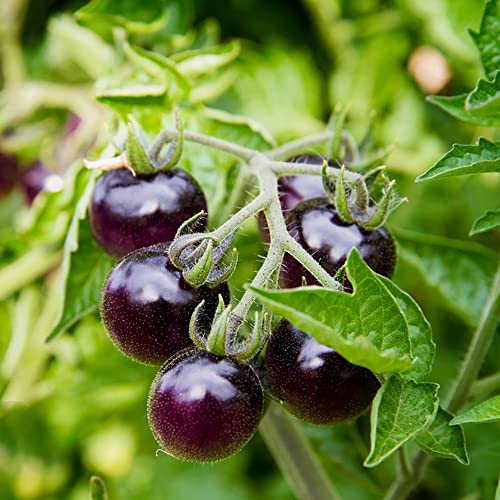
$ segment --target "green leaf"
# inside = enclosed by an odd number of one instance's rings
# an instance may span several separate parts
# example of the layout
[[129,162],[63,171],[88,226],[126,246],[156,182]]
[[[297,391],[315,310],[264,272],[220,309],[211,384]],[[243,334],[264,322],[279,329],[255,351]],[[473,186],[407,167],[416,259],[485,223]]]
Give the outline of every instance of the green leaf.
[[293,49],[291,45],[272,43],[255,51],[246,50],[242,61],[238,65],[238,76],[231,90],[238,102],[238,112],[259,121],[278,138],[283,141],[324,130],[324,124],[320,118],[324,112],[324,81],[308,50]]
[[315,449],[322,460],[327,464],[331,462],[337,472],[341,474],[348,482],[357,484],[364,488],[372,490],[376,494],[381,492],[368,470],[360,464],[359,447],[353,444],[357,431],[350,423],[326,426],[304,426],[304,430],[308,439],[313,443]]
[[500,228],[500,209],[496,209],[494,210],[488,210],[480,217],[475,221],[469,235],[474,235],[496,229]]
[[93,189],[99,173],[94,171],[91,175],[86,188],[77,205],[65,240],[63,261],[61,273],[62,279],[62,297],[57,316],[47,340],[51,340],[66,330],[85,315],[98,309],[103,284],[115,261],[105,253],[94,240],[87,216],[87,209]]
[[451,421],[450,425],[457,425],[467,423],[473,423],[490,422],[500,420],[500,395],[497,395],[475,406],[461,415],[456,417]]
[[144,2],[137,2],[134,0],[123,0],[119,2],[112,0],[93,0],[76,12],[77,18],[87,22],[100,21],[107,25],[108,30],[110,26],[119,26],[125,28],[128,32],[138,34],[151,34],[159,32],[166,26],[168,19],[168,10],[163,2],[154,1]]
[[170,76],[180,91],[178,98],[183,98],[187,97],[191,87],[189,80],[180,72],[177,66],[172,60],[157,53],[149,51],[137,46],[131,46],[126,43],[125,50],[129,59],[136,64],[144,69],[149,75],[162,77],[166,80]]
[[177,63],[177,67],[181,73],[191,78],[213,72],[227,65],[236,59],[240,52],[240,45],[239,41],[235,40],[228,43],[210,47],[186,51],[173,55],[172,60]]
[[475,89],[468,95],[465,106],[467,110],[477,114],[492,115],[500,113],[500,71],[497,71],[495,78],[492,82],[483,80],[479,80]]
[[479,138],[477,145],[461,145],[455,144],[451,150],[430,168],[416,179],[418,182],[436,178],[488,172],[500,172],[500,144],[491,142],[484,138]]
[[205,102],[213,101],[224,94],[232,88],[238,78],[238,70],[232,67],[230,67],[212,74],[197,78],[189,97],[190,102],[194,104],[201,104]]
[[332,347],[352,363],[366,367],[378,373],[405,371],[411,367],[411,353],[408,326],[397,302],[379,278],[365,263],[355,248],[347,258],[347,274],[354,287],[354,294],[346,293],[318,287],[304,287],[287,290],[271,291],[250,287],[260,301],[276,313],[281,315],[295,326],[311,335],[320,343]]
[[205,107],[202,114],[199,119],[203,127],[207,129],[216,137],[230,141],[246,147],[260,151],[264,151],[276,146],[276,142],[270,133],[258,123],[251,119],[212,108]]
[[472,326],[477,325],[491,286],[497,265],[498,257],[493,251],[475,243],[449,239],[432,235],[399,230],[392,230],[399,244],[399,255],[418,270],[426,284],[436,290],[450,308]]
[[187,77],[181,72],[173,60],[156,53],[149,51],[137,46],[132,46],[125,40],[122,45],[124,54],[127,58],[128,64],[123,64],[120,70],[101,78],[96,82],[95,89],[96,98],[100,101],[115,107],[119,111],[125,106],[125,114],[129,112],[126,108],[133,106],[159,106],[166,107],[187,98],[191,88],[191,84]]
[[428,96],[427,100],[433,104],[436,105],[456,118],[474,124],[488,126],[498,126],[500,122],[500,118],[497,113],[485,114],[480,113],[478,114],[468,111],[465,107],[466,102],[469,94],[461,94],[461,95],[449,97],[447,96]]
[[91,495],[91,500],[107,500],[108,497],[104,481],[100,477],[96,476],[92,476],[90,479]]
[[462,427],[450,427],[453,416],[440,407],[433,422],[425,431],[418,434],[416,438],[416,444],[429,454],[435,456],[442,458],[454,458],[464,465],[469,464],[464,433]]
[[160,79],[156,76],[149,75],[142,70],[125,65],[122,69],[109,76],[101,78],[96,82],[95,89],[95,96],[98,101],[114,107],[118,107],[117,111],[120,111],[121,107],[125,107],[125,114],[128,114],[131,106],[165,107],[166,98],[168,89],[168,82],[164,79]]
[[488,78],[492,78],[497,70],[500,66],[500,47],[498,41],[500,38],[500,4],[499,0],[489,0],[486,4],[482,18],[479,32],[470,31],[470,34],[479,50],[483,67]]
[[439,385],[431,383],[418,383],[411,381],[405,381],[397,376],[392,376],[382,385],[374,399],[371,412],[371,450],[363,465],[373,467],[379,464],[400,447],[428,426],[432,422],[438,408],[438,399],[437,394]]
[[432,332],[431,325],[425,317],[420,307],[411,296],[397,287],[392,281],[385,277],[379,275],[379,278],[397,302],[408,324],[410,339],[410,348],[414,361],[412,367],[408,371],[403,374],[403,378],[411,378],[417,381],[421,380],[430,373],[435,355],[435,344],[432,339]]

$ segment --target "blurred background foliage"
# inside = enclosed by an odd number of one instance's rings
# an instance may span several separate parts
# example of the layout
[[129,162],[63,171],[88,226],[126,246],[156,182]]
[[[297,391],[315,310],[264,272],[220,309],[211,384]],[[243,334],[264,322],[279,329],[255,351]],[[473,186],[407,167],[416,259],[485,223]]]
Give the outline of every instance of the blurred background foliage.
[[[499,198],[498,178],[490,175],[456,177],[445,182],[413,183],[415,179],[455,143],[471,143],[480,135],[494,140],[494,131],[459,122],[424,100],[428,93],[455,95],[472,88],[481,74],[478,55],[466,27],[477,28],[484,4],[483,0],[343,0],[167,0],[170,16],[162,36],[153,38],[138,29],[135,42],[166,55],[220,40],[242,39],[241,55],[217,76],[199,77],[198,95],[209,107],[240,114],[258,121],[280,142],[322,129],[336,103],[349,104],[349,128],[358,140],[364,138],[374,111],[372,147],[396,146],[386,162],[402,193],[410,199],[391,219],[392,226],[466,240],[471,223]],[[134,364],[119,354],[109,342],[96,315],[87,316],[62,337],[49,344],[43,343],[56,315],[59,300],[56,269],[71,203],[58,196],[28,212],[21,190],[15,189],[0,202],[0,277],[5,283],[20,273],[27,285],[0,289],[0,499],[89,499],[89,477],[96,473],[105,479],[111,499],[288,499],[293,498],[258,434],[242,453],[221,463],[206,466],[181,463],[164,455],[155,456],[156,445],[146,423],[145,400],[154,369]],[[111,49],[110,23],[122,23],[119,12],[86,30],[88,19],[70,17],[85,1],[31,0],[25,5],[24,21],[19,27],[27,79],[63,85],[55,103],[37,109],[26,96],[35,100],[41,86],[3,96],[1,116],[2,149],[16,152],[24,166],[40,158],[57,174],[62,174],[95,143],[105,142],[96,129],[108,115],[95,101],[89,84],[106,75],[117,54]],[[305,427],[344,498],[380,498],[392,476],[393,459],[369,472],[360,465],[366,453],[369,424],[367,414],[355,424],[327,428]],[[466,470],[453,461],[435,461],[415,498],[493,498],[500,458],[499,425],[492,424],[466,429],[471,464]],[[441,303],[408,265],[400,262],[395,279],[419,301],[432,324],[438,350],[432,379],[447,389],[470,338],[471,328]],[[220,206],[234,184],[234,170],[228,165],[223,176],[199,165],[208,160],[200,155],[191,167],[208,193],[219,193]],[[254,272],[257,228],[250,224],[238,241],[241,263],[232,285],[236,293]],[[157,18],[157,2],[126,1],[118,9],[132,9],[146,25]],[[499,367],[500,345],[492,348],[481,375],[487,375]],[[432,47],[429,58],[415,69],[410,62],[421,47]],[[474,238],[487,246],[498,248],[498,234],[490,233]],[[426,69],[440,67],[438,82],[430,89]],[[76,137],[68,133],[74,114],[84,123]],[[2,74],[5,85],[10,75]]]

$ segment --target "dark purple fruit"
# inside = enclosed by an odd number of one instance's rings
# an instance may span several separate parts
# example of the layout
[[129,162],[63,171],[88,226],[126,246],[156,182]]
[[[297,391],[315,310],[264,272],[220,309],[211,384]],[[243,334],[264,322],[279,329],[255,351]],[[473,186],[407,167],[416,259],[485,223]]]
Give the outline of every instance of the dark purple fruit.
[[[323,186],[321,176],[311,175],[291,175],[289,176],[283,176],[278,179],[278,191],[282,210],[284,214],[293,209],[299,203],[305,200],[326,196]],[[308,154],[294,157],[287,160],[289,162],[313,164],[314,165],[322,165],[324,158],[316,154]],[[260,228],[265,241],[269,241],[269,233],[264,215],[261,211],[258,218]],[[333,166],[332,161],[327,159],[328,165]]]
[[[285,214],[294,208],[300,202],[311,199],[326,196],[323,185],[321,176],[313,175],[294,175],[292,176],[283,176],[278,179],[278,189],[282,210]],[[324,160],[323,156],[312,154],[308,154],[289,159],[288,162],[304,163],[316,165],[322,165]],[[331,166],[335,165],[331,161],[327,159],[327,164]]]
[[255,432],[261,418],[263,409],[263,393],[261,385],[252,368],[228,358],[217,356],[208,352],[195,349],[187,349],[172,358],[161,368],[152,384],[148,401],[148,413],[149,423],[155,437],[164,450],[170,455],[181,460],[199,462],[211,462],[227,458],[240,450],[248,441]]
[[[90,220],[94,236],[103,249],[112,256],[121,257],[137,249],[159,243],[172,241],[178,228],[183,222],[202,210],[207,211],[206,200],[200,187],[188,173],[178,169],[174,169],[150,175],[140,175],[134,176],[128,169],[120,169],[107,173],[98,179],[90,202]],[[204,216],[196,226],[196,231],[204,231],[207,221]]]
[[[374,231],[368,231],[355,224],[346,223],[340,218],[335,209],[328,199],[324,198],[302,202],[289,212],[287,219],[287,226],[290,233],[297,242],[323,266],[333,276],[345,262],[348,255],[352,248],[356,248],[369,267],[377,273],[390,278],[393,274],[396,262],[396,249],[394,241],[387,229],[381,228]],[[292,288],[301,286],[303,275],[309,285],[318,283],[311,274],[289,254],[285,254],[280,278],[280,282],[283,287]]]
[[101,308],[102,319],[110,337],[118,349],[135,361],[156,365],[161,364],[179,351],[193,345],[189,336],[189,321],[194,310],[201,301],[206,300],[202,313],[208,327],[213,317],[218,301],[218,294],[222,295],[227,304],[229,300],[229,291],[226,283],[213,288],[205,286],[193,288],[186,283],[180,270],[174,267],[168,256],[168,244],[159,244],[154,246],[138,250],[124,257],[111,271],[105,283],[102,295]]
[[0,153],[0,199],[7,195],[14,187],[17,183],[19,179],[19,175],[20,171],[18,162],[15,156],[4,153]]
[[43,190],[54,192],[62,190],[64,185],[62,177],[48,170],[42,162],[37,161],[22,172],[22,186],[27,203],[31,204],[36,196]]
[[302,331],[297,329],[283,319],[274,330],[268,342],[265,355],[265,370],[267,382],[274,397],[280,400],[287,411],[304,421],[316,424],[332,424],[350,420],[364,412],[370,404],[380,386],[379,382],[370,370],[350,363],[331,348],[320,344],[313,338]]

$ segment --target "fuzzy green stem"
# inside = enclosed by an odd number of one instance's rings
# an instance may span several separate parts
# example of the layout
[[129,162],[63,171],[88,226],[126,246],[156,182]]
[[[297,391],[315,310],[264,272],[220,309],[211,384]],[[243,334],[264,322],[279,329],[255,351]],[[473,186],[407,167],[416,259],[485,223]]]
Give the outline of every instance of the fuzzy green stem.
[[404,478],[412,478],[413,474],[412,466],[409,460],[406,448],[404,447],[400,447],[397,453],[400,472]]
[[475,381],[471,388],[469,396],[471,400],[475,401],[479,400],[488,395],[499,390],[500,388],[500,371],[494,374],[480,379]]
[[288,158],[300,153],[302,153],[309,148],[323,144],[332,139],[333,132],[328,130],[326,131],[315,134],[292,141],[270,151],[265,153],[268,159],[279,160]]
[[220,241],[237,229],[247,220],[266,208],[269,203],[269,198],[261,193],[247,205],[237,212],[221,226],[210,234],[217,240]]
[[[322,165],[295,162],[273,161],[273,171],[277,176],[286,175],[322,175],[323,168]],[[339,174],[339,168],[329,167],[327,169],[328,174],[335,176]]]
[[[266,286],[269,280],[274,274],[281,263],[283,258],[284,248],[279,237],[276,234],[276,225],[272,223],[269,227],[271,236],[271,243],[267,254],[263,264],[253,280],[252,285],[259,288]],[[266,214],[271,210],[276,209],[276,205],[279,205],[279,201],[277,189],[277,182],[275,177],[270,171],[265,169],[267,161],[261,157],[258,157],[254,160],[260,168],[258,175],[260,194],[256,199],[261,197],[265,202],[264,211]],[[233,316],[235,320],[234,327],[239,326],[247,314],[254,300],[253,292],[247,290],[233,312]],[[283,217],[281,216],[282,223],[284,224]]]
[[[206,135],[194,132],[184,131],[183,138],[186,141],[203,145],[222,151],[247,162],[251,161],[254,156],[259,153],[253,150],[225,140],[219,139]],[[154,145],[156,148],[160,147],[168,141],[176,137],[178,133],[176,130],[164,129],[155,140]]]
[[[247,220],[263,210],[266,216],[270,233],[271,245],[266,260],[252,283],[256,287],[262,287],[280,265],[285,251],[289,253],[294,257],[324,286],[335,289],[341,289],[341,285],[309,254],[289,235],[281,210],[277,185],[277,176],[273,169],[280,164],[271,160],[264,155],[255,151],[247,154],[243,147],[242,158],[246,155],[250,166],[254,170],[259,182],[260,193],[254,200],[244,207],[217,229],[212,232],[210,236],[220,242],[230,234],[238,229]],[[184,139],[209,146],[213,148],[235,153],[231,148],[237,145],[206,136],[189,132],[184,132]],[[233,311],[233,330],[236,330],[244,319],[249,310],[254,299],[252,292],[247,291]],[[171,131],[165,129],[155,141],[167,140]],[[284,163],[283,168],[294,164]]]
[[[323,171],[323,165],[318,165],[305,163],[293,162],[273,161],[272,166],[273,171],[277,176],[286,175],[322,175]],[[349,181],[358,182],[363,181],[363,177],[358,173],[345,170],[344,173],[345,178],[351,180]],[[340,172],[339,168],[329,166],[326,170],[328,175],[333,177],[336,179]]]
[[[308,270],[323,286],[334,289],[341,289],[341,284],[336,281],[314,258],[290,236],[285,223],[281,209],[277,187],[277,176],[270,170],[263,170],[260,174],[261,189],[266,190],[270,200],[269,205],[265,212],[267,223],[269,229],[271,242],[276,242],[283,247],[281,248],[290,254]],[[269,165],[273,166],[275,162],[270,162]]]
[[420,449],[412,461],[413,471],[413,475],[409,477],[405,477],[401,474],[400,474],[387,493],[384,500],[405,500],[407,497],[420,482],[429,459],[429,455],[422,451]]
[[286,242],[286,251],[298,261],[325,287],[337,290],[342,290],[342,285],[321,266],[299,243],[290,236],[288,236]]
[[340,498],[330,482],[322,466],[311,448],[298,423],[291,418],[278,404],[273,402],[270,406],[259,427],[261,433],[274,458],[296,497],[300,500],[336,500]]
[[[274,273],[281,263],[283,258],[283,249],[278,245],[272,244],[269,248],[265,261],[252,281],[251,286],[258,288],[263,288],[267,286],[268,282],[272,277]],[[241,324],[241,323],[247,315],[254,300],[254,296],[251,291],[247,290],[233,311],[233,317],[235,320],[236,325]]]
[[[277,176],[272,170],[273,163],[263,155],[255,152],[248,163],[258,177],[260,194],[249,204],[234,215],[211,235],[219,240],[239,228],[243,222],[263,209],[269,226],[271,244],[264,262],[252,282],[253,287],[263,288],[275,283],[285,250],[289,251],[324,284],[336,288],[340,286],[317,262],[290,237],[281,210],[277,186]],[[337,500],[338,496],[300,428],[280,407],[273,403],[269,409],[260,426],[262,434],[282,471],[299,500]],[[248,289],[232,311],[226,338],[236,337],[238,329],[248,314],[255,297]],[[220,146],[229,153],[230,149],[224,144],[204,138],[202,143],[216,148]],[[193,140],[193,135],[187,132],[184,137],[188,140]],[[194,142],[200,142],[200,137],[196,137]]]
[[447,399],[446,406],[449,412],[454,413],[460,409],[467,400],[472,385],[476,379],[482,364],[485,358],[495,332],[496,326],[500,319],[500,265],[499,265],[486,303],[482,313],[478,327],[472,339],[465,359],[463,363],[457,380]]

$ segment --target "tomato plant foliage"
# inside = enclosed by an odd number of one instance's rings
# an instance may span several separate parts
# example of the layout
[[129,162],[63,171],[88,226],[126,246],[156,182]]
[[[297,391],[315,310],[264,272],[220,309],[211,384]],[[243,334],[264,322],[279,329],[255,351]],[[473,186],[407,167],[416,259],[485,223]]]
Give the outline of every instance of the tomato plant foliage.
[[[498,479],[483,446],[498,431],[499,405],[498,339],[494,339],[500,316],[498,173],[500,169],[500,46],[500,1],[487,0],[483,11],[465,2],[439,2],[455,12],[453,22],[435,10],[432,21],[412,2],[378,2],[374,12],[358,1],[349,6],[319,0],[303,17],[285,6],[277,10],[261,0],[244,17],[240,6],[228,6],[230,16],[245,20],[246,28],[231,23],[221,8],[194,1],[151,2],[92,0],[73,13],[68,2],[64,14],[37,7],[50,26],[29,41],[29,14],[23,36],[21,13],[13,8],[6,13],[15,29],[2,31],[2,94],[0,113],[0,150],[15,154],[21,170],[41,158],[59,179],[59,187],[45,186],[30,207],[23,199],[21,180],[0,201],[0,312],[0,413],[0,445],[15,467],[8,473],[0,462],[0,485],[11,499],[30,497],[26,485],[37,466],[43,473],[33,497],[68,498],[80,488],[82,475],[96,499],[109,498],[130,493],[130,498],[162,498],[168,477],[173,499],[205,494],[211,498],[254,498],[255,487],[269,498],[292,498],[279,482],[285,479],[296,498],[405,498],[420,487],[444,498],[453,490],[432,478],[456,474],[460,496],[490,494]],[[107,338],[98,314],[104,282],[118,262],[96,242],[89,213],[92,194],[103,170],[119,167],[141,176],[178,167],[193,177],[206,197],[207,210],[175,225],[172,242],[163,242],[173,269],[163,281],[130,292],[130,307],[136,307],[133,293],[161,302],[163,290],[176,288],[180,302],[190,287],[225,291],[210,319],[199,303],[181,332],[191,350],[169,358],[155,379],[153,371],[119,355]],[[353,421],[313,428],[288,416],[267,383],[264,362],[266,343],[281,317],[314,341],[315,349],[334,349],[347,363],[372,371],[376,384],[371,409]],[[316,233],[333,231],[346,262],[334,276],[327,272],[321,244],[309,238],[307,252],[291,234],[280,203],[278,178],[285,175],[321,177],[327,199],[306,201],[331,206],[344,225],[357,226],[363,235],[382,229],[397,250],[397,267],[393,278],[377,274],[350,241],[323,224]],[[408,60],[420,45],[433,45],[444,55],[451,74],[445,96],[424,96]],[[281,473],[270,467],[265,445],[255,437],[240,453],[208,470],[163,457],[153,463],[155,447],[145,416],[147,389],[154,379],[152,390],[166,396],[154,400],[154,434],[165,451],[186,460],[219,461],[240,450],[258,428]],[[288,288],[278,280],[284,259],[295,259],[317,285]],[[269,42],[256,35],[269,23],[276,25],[277,39]],[[264,243],[255,216],[264,215],[269,229]],[[176,358],[193,377],[177,379]],[[78,456],[79,470],[62,467],[72,454]],[[306,18],[317,39],[304,38],[302,26]],[[480,26],[472,35],[475,51],[465,36],[466,26]],[[308,358],[312,370],[323,362],[319,354]],[[153,210],[154,200],[145,200],[139,211]],[[200,216],[209,222],[202,232],[195,228]],[[210,434],[215,450],[202,449]],[[172,392],[171,408],[159,405]],[[336,25],[347,28],[342,36],[332,32]],[[39,427],[45,441],[32,441]],[[242,479],[250,467],[257,479]],[[162,196],[172,196],[171,186],[162,188]],[[326,161],[308,163],[307,154]],[[334,387],[319,396],[335,397]],[[262,393],[271,401],[262,410]],[[160,333],[149,327],[152,342]],[[369,74],[377,89],[366,86]],[[137,308],[138,323],[147,317]]]

